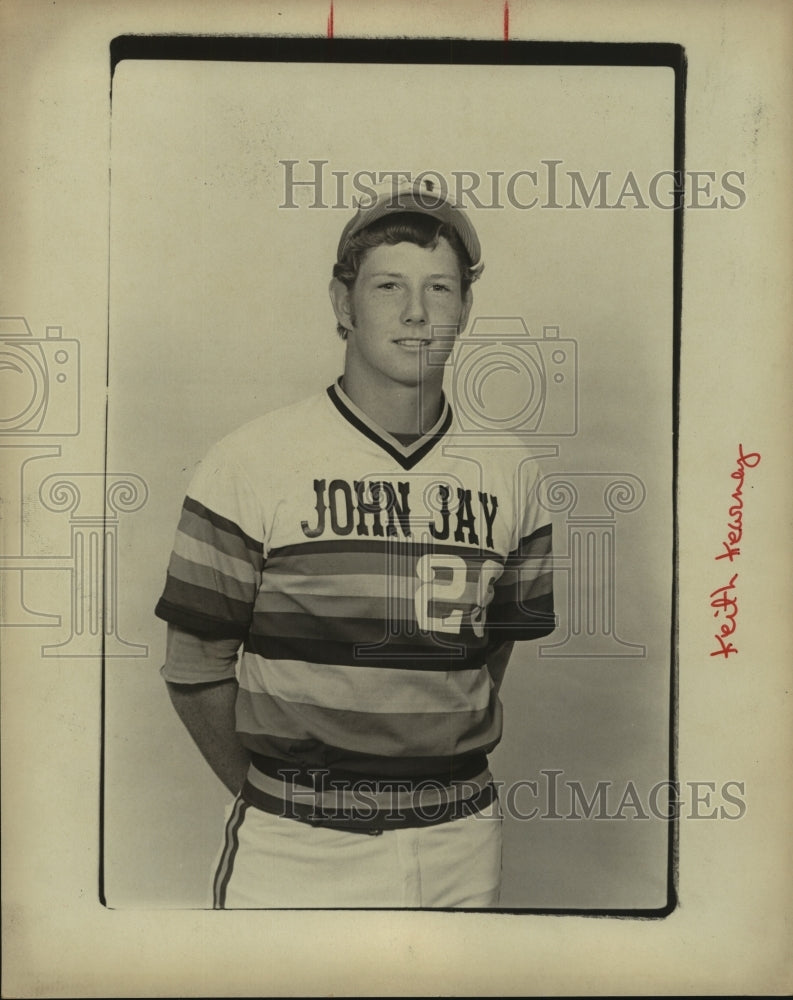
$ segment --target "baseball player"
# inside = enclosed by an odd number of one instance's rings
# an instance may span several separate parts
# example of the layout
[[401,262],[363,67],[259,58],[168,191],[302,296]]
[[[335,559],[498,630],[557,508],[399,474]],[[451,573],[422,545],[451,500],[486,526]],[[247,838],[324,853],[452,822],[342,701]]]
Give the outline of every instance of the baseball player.
[[212,885],[215,908],[314,907],[496,907],[501,871],[501,814],[487,758],[502,736],[500,684],[514,641],[537,639],[553,630],[550,522],[534,500],[538,471],[517,438],[486,448],[464,433],[443,390],[444,365],[471,312],[472,284],[482,271],[479,239],[466,213],[424,181],[383,189],[351,218],[341,235],[329,293],[345,349],[344,373],[334,384],[306,401],[271,412],[228,435],[201,462],[187,493],[157,615],[168,622],[167,656],[162,672],[177,712],[211,767],[233,795]]

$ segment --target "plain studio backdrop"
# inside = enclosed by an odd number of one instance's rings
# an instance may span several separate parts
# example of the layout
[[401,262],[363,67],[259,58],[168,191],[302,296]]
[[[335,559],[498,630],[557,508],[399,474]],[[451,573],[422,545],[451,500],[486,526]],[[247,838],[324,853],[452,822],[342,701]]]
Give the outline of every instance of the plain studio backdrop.
[[[614,203],[630,170],[637,178],[646,202],[649,179],[673,167],[674,73],[666,68],[590,66],[395,66],[123,60],[114,75],[112,116],[108,472],[140,475],[149,489],[147,504],[124,523],[119,556],[119,619],[132,656],[109,656],[105,663],[104,886],[111,907],[205,907],[210,871],[220,840],[228,794],[206,766],[174,713],[158,671],[164,659],[165,625],[154,617],[183,497],[196,464],[215,440],[261,413],[322,390],[341,372],[343,352],[326,292],[339,234],[352,210],[332,207],[353,197],[352,175],[359,171],[472,172],[485,178],[477,196],[489,206],[493,172],[502,172],[501,208],[468,208],[482,242],[486,271],[474,288],[472,319],[522,319],[539,342],[545,327],[558,327],[577,392],[550,402],[542,443],[557,453],[544,461],[548,473],[581,485],[630,478],[645,500],[610,517],[614,551],[613,594],[603,568],[575,580],[568,531],[583,509],[554,512],[558,633],[546,641],[518,644],[504,682],[505,734],[490,763],[515,807],[505,820],[503,906],[517,908],[658,909],[667,903],[669,823],[647,814],[651,789],[669,777],[671,660],[673,391],[672,212],[625,197],[622,209],[545,209],[547,161],[560,160],[558,201],[570,204],[569,172],[579,172],[589,189],[599,171],[610,171],[608,201]],[[587,588],[609,591],[614,628],[626,645],[587,649],[586,627],[568,655],[550,655],[588,599]],[[556,781],[558,815],[572,812],[566,782],[578,782],[589,798],[599,782],[609,783],[607,810],[622,818],[551,819],[545,789]],[[324,208],[314,207],[310,188],[294,189],[295,208],[284,208],[287,159],[301,181],[315,175],[310,160],[324,160]],[[493,408],[522,389],[506,369],[486,386]],[[537,190],[525,176],[515,182],[515,198],[539,204],[528,210],[506,201],[506,180],[524,170],[538,172]],[[617,808],[630,785],[642,797],[638,808]],[[551,358],[546,346],[532,357]]]

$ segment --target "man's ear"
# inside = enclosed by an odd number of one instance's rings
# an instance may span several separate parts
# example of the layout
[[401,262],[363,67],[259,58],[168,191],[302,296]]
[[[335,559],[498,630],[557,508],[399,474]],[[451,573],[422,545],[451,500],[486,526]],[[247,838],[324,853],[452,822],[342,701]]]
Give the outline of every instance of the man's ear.
[[331,279],[329,287],[329,293],[336,318],[338,323],[349,330],[353,329],[354,324],[350,291],[345,284],[335,277]]
[[463,304],[458,329],[461,334],[466,327],[473,301],[473,294],[470,285],[463,297]]

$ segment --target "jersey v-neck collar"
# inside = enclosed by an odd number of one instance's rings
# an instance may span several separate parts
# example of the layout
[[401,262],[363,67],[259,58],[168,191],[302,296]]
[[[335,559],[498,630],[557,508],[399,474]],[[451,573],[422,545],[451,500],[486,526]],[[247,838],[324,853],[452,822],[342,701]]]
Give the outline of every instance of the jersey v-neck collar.
[[438,420],[431,429],[409,445],[403,445],[399,440],[379,426],[370,418],[346,395],[341,387],[339,380],[327,388],[327,395],[341,416],[357,430],[376,444],[407,470],[411,469],[427,455],[446,434],[452,422],[452,412],[445,395],[441,394],[441,413]]

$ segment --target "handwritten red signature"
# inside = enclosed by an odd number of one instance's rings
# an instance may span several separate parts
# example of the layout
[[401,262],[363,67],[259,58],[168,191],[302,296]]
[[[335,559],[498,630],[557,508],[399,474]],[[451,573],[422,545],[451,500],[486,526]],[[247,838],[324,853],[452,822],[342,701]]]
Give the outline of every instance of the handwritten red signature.
[[[738,482],[731,496],[732,503],[728,511],[727,538],[721,542],[723,550],[713,558],[716,560],[728,559],[731,564],[741,552],[740,546],[743,536],[743,486],[747,468],[755,468],[762,458],[759,452],[744,452],[742,444],[738,445],[737,467],[731,474],[731,478]],[[738,611],[738,603],[736,591],[738,572],[734,572],[728,583],[714,590],[710,595],[714,618],[720,618],[719,632],[714,635],[718,648],[711,652],[710,656],[722,656],[726,659],[739,651],[730,638],[736,632]]]

